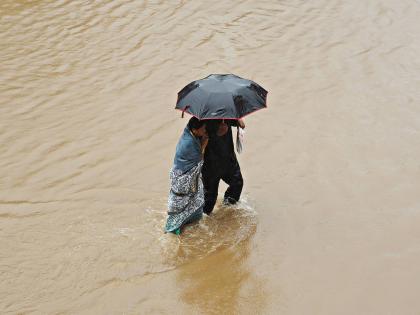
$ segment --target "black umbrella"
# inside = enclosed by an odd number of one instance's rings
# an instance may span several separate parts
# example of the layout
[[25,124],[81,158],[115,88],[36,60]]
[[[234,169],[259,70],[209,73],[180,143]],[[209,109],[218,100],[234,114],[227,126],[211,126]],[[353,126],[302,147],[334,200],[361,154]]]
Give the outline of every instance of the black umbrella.
[[267,107],[266,103],[267,91],[255,82],[237,76],[232,74],[213,74],[203,79],[192,82],[183,88],[178,94],[178,100],[175,108],[188,113],[200,119],[239,119],[255,111]]

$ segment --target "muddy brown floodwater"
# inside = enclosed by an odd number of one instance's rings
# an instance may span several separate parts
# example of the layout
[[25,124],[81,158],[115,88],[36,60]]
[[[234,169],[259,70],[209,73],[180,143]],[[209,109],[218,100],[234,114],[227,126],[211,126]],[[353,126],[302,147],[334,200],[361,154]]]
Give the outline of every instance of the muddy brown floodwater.
[[[420,261],[420,2],[391,0],[351,1],[327,0],[242,1],[32,0],[1,0],[0,9],[0,314],[420,314]],[[189,227],[181,237],[163,234],[170,170],[176,143],[186,122],[174,108],[177,92],[187,83],[214,73],[233,73],[256,81],[268,90],[268,108],[246,118],[245,150],[239,157],[245,181],[242,202],[230,209],[218,204],[214,214]]]

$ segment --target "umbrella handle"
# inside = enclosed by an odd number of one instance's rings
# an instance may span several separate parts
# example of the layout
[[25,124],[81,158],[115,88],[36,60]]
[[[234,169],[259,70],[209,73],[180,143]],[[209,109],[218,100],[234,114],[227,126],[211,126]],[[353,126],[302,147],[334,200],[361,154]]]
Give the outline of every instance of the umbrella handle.
[[190,105],[186,105],[182,111],[182,112],[181,118],[184,118],[184,114],[186,110],[190,107]]

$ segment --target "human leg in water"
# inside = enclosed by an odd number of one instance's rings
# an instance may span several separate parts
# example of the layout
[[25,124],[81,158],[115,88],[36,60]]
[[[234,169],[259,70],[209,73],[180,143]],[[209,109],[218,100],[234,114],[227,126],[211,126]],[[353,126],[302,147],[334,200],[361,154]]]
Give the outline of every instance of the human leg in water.
[[174,230],[173,230],[169,232],[177,235],[180,235],[182,231],[182,230],[187,224],[191,224],[198,221],[202,218],[203,212],[201,208],[199,211],[197,211],[188,218],[183,225]]
[[226,191],[224,195],[224,204],[234,204],[239,201],[243,186],[243,179],[240,168],[239,163],[235,160],[222,176],[222,180],[228,184],[229,186]]
[[204,195],[205,203],[203,208],[203,212],[208,215],[212,212],[216,202],[218,194],[218,188],[220,180],[220,176],[219,176],[213,172],[203,172],[202,175],[203,175]]

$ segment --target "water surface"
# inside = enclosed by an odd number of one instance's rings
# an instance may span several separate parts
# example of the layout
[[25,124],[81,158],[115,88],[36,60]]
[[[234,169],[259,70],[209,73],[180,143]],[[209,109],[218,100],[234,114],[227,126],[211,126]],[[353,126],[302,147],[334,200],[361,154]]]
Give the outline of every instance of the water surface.
[[[420,312],[420,183],[420,72],[419,1],[384,0],[360,1],[317,0],[313,1],[159,1],[3,0],[0,4],[0,308],[1,314],[107,314],[194,313],[223,314],[414,314]],[[269,108],[247,118],[245,148],[239,158],[245,180],[243,201],[232,209],[218,205],[214,215],[188,228],[181,238],[163,234],[169,173],[177,140],[186,122],[174,108],[177,92],[190,81],[204,77],[211,73],[233,73],[256,81],[269,90]]]

